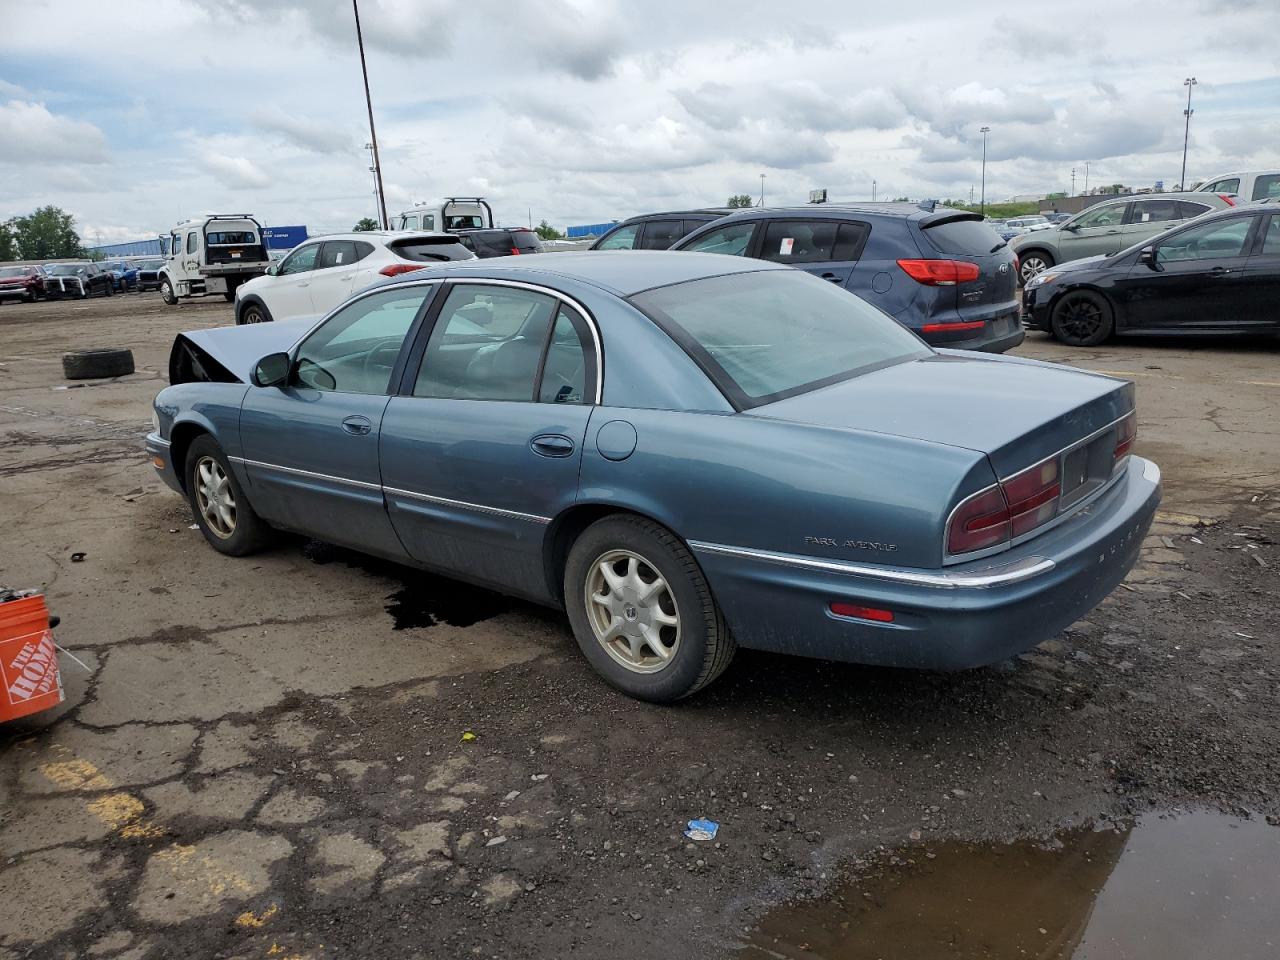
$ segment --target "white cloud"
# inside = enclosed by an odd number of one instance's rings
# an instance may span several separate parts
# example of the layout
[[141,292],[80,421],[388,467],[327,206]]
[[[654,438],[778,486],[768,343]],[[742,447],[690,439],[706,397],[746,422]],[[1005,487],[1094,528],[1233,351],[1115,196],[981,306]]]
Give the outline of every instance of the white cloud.
[[0,105],[0,161],[15,163],[72,162],[96,164],[107,160],[107,140],[101,129],[89,122],[51,113],[44,104],[20,100],[12,100]]
[[247,189],[262,188],[271,185],[272,179],[252,161],[244,157],[219,154],[211,154],[203,159],[203,167],[226,187]]
[[287,142],[304,150],[324,154],[351,153],[355,148],[355,142],[350,134],[336,126],[300,116],[290,115],[277,108],[255,110],[250,115],[250,121],[257,129],[278,135]]

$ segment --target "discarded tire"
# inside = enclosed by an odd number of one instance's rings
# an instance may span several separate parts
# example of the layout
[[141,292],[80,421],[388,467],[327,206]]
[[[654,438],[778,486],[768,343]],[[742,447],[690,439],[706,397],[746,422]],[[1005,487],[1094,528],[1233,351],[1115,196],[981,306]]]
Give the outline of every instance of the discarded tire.
[[99,349],[76,351],[64,354],[62,360],[65,379],[95,379],[116,377],[132,374],[136,370],[132,352],[127,349],[104,348]]

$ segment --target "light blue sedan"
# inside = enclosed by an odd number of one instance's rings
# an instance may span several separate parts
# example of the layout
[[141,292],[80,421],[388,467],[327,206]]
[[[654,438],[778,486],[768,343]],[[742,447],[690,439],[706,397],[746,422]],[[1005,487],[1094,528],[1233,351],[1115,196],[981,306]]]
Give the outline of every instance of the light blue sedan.
[[164,481],[188,497],[201,530],[214,549],[238,557],[264,546],[277,528],[300,533],[565,609],[583,654],[608,681],[635,697],[669,702],[699,690],[726,668],[737,646],[867,663],[951,670],[991,663],[1033,646],[1088,613],[1132,567],[1160,497],[1159,469],[1131,452],[1135,437],[1134,387],[1117,379],[1012,357],[935,350],[863,300],[801,271],[756,260],[685,252],[594,253],[460,262],[405,276],[358,293],[323,319],[200,331],[179,335],[146,447]]

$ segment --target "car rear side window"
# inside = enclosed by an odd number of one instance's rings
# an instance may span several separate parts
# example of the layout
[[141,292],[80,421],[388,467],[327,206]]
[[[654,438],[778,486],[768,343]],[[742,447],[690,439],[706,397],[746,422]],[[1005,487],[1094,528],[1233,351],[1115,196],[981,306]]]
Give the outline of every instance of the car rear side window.
[[1179,219],[1178,201],[1171,199],[1163,198],[1148,200],[1137,200],[1131,204],[1127,220],[1127,224],[1136,225],[1149,223],[1173,221]]
[[766,226],[764,242],[760,255],[761,259],[788,264],[823,262],[831,260],[836,241],[837,223],[831,219],[810,221],[771,221]]
[[561,305],[543,363],[538,392],[539,402],[578,404],[587,403],[587,385],[590,379],[593,353],[588,349],[588,338],[586,323],[574,309]]
[[349,266],[357,261],[356,243],[350,241],[328,241],[323,244],[317,267],[321,269],[340,266]]
[[1231,178],[1225,178],[1201,189],[1206,192],[1225,193],[1229,193],[1234,194],[1238,192],[1241,184],[1240,178],[1235,177]]
[[450,237],[422,238],[393,241],[387,245],[395,254],[401,258],[417,262],[438,262],[471,259],[473,255],[460,241]]
[[639,248],[653,250],[666,250],[682,236],[683,220],[651,220],[645,224]]
[[913,335],[875,307],[803,271],[766,270],[760,272],[701,279],[644,292],[632,298],[632,302],[679,343],[739,409],[757,406],[836,382],[930,352]]
[[1263,236],[1261,255],[1275,256],[1280,255],[1280,215],[1272,215],[1269,219],[1269,224]]
[[1178,202],[1179,208],[1179,219],[1188,219],[1203,214],[1212,208],[1208,205],[1184,200]]
[[1252,193],[1252,199],[1257,200],[1274,197],[1280,197],[1280,174],[1257,176]]
[[1005,241],[984,221],[975,219],[956,219],[925,226],[921,232],[937,252],[950,255],[987,256],[1003,245]]
[[540,241],[536,233],[530,230],[513,230],[510,234],[512,246],[522,254],[541,253],[542,249]]
[[683,248],[689,251],[716,253],[737,256],[745,256],[757,225],[755,221],[730,224],[712,230]]

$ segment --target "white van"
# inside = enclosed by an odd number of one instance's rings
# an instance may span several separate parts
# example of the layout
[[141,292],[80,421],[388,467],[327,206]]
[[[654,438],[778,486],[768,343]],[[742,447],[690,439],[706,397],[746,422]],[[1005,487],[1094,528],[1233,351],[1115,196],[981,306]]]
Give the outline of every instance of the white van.
[[1235,194],[1243,201],[1254,201],[1267,198],[1280,198],[1280,170],[1236,172],[1212,177],[1202,185],[1196,188],[1196,192],[1207,192],[1221,194]]
[[483,197],[451,197],[416,205],[411,209],[391,217],[391,230],[420,230],[453,232],[461,230],[488,229],[494,226],[492,210]]
[[238,286],[245,281],[264,274],[271,263],[266,249],[261,224],[250,214],[210,215],[181,222],[172,229],[166,242],[166,262],[159,275],[159,287],[164,303],[172,305],[182,298],[221,293],[228,302],[233,300]]

